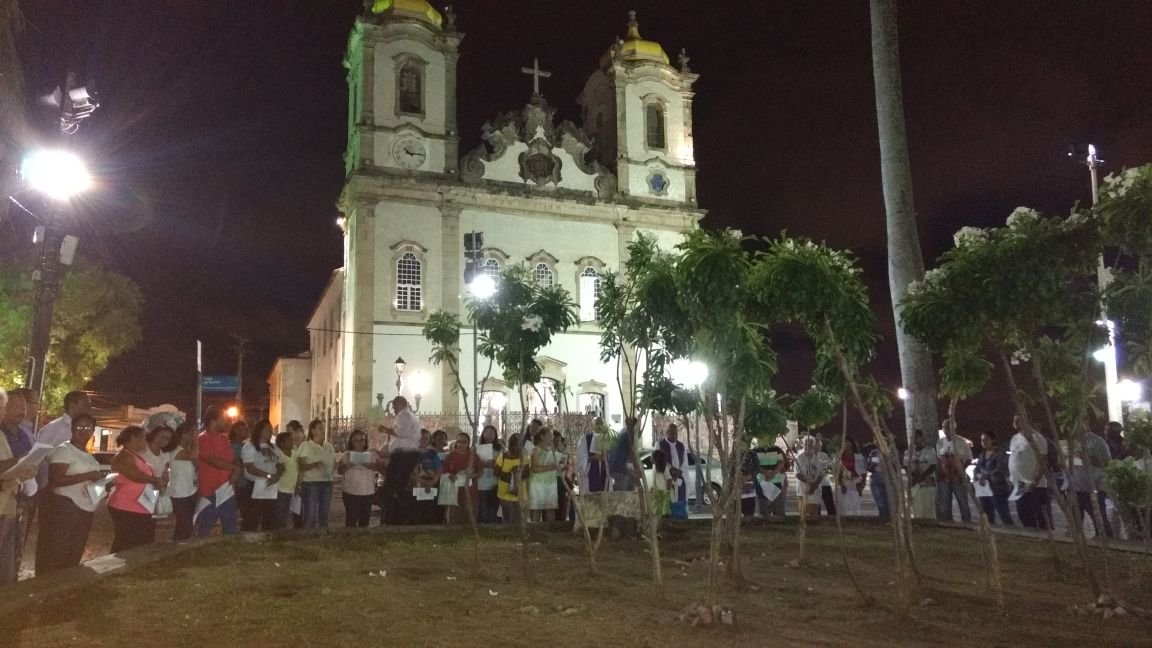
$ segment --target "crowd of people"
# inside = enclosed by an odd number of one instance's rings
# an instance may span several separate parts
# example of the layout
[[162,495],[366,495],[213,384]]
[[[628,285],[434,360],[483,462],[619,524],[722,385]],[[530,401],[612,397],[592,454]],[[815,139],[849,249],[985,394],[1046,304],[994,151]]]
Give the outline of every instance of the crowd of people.
[[[1081,446],[1074,449],[1070,471],[1061,456],[1066,450],[1043,431],[1029,431],[1016,417],[1013,422],[1014,432],[1005,444],[994,432],[984,431],[976,442],[959,435],[952,420],[945,420],[939,433],[931,436],[915,429],[910,449],[898,455],[911,492],[910,507],[914,518],[953,521],[955,511],[963,523],[974,523],[973,500],[992,525],[1045,529],[1053,527],[1053,499],[1057,490],[1065,494],[1084,524],[1090,523],[1092,532],[1114,538],[1117,519],[1138,530],[1139,519],[1122,520],[1122,512],[1105,492],[1105,468],[1110,460],[1123,458],[1133,453],[1125,447],[1120,423],[1109,423],[1101,434],[1085,433]],[[817,437],[804,437],[794,461],[807,514],[836,514],[838,505],[844,515],[860,515],[859,500],[867,483],[881,519],[890,515],[890,499],[883,454],[873,447],[866,455],[858,450],[855,442],[849,437],[837,462],[825,450],[826,443]]]
[[[215,406],[204,411],[201,428],[190,422],[124,427],[114,439],[119,449],[107,470],[88,452],[96,427],[87,395],[78,391],[67,394],[62,415],[36,430],[37,403],[27,390],[14,390],[0,396],[0,583],[15,582],[31,524],[38,523],[34,568],[38,576],[81,563],[96,510],[105,500],[113,529],[112,553],[155,542],[158,519],[172,518],[172,541],[248,531],[327,527],[338,476],[346,527],[369,527],[374,506],[380,508],[380,525],[494,523],[544,522],[576,518],[573,495],[634,491],[637,476],[645,475],[659,514],[673,518],[688,517],[689,477],[701,464],[681,440],[676,424],[668,425],[637,471],[637,421],[629,418],[618,432],[595,418],[591,431],[571,438],[535,419],[522,432],[502,438],[495,426],[485,426],[475,443],[467,432],[424,429],[404,397],[393,399],[393,426],[378,428],[388,442],[374,449],[365,430],[352,430],[338,454],[321,420],[288,422],[278,435],[269,421],[231,420]],[[971,496],[992,524],[1044,528],[1052,526],[1052,490],[1066,491],[1094,528],[1113,536],[1112,505],[1104,488],[1104,465],[1125,454],[1119,425],[1110,423],[1102,436],[1089,434],[1065,475],[1055,440],[1018,424],[1005,449],[995,434],[985,431],[977,445],[959,434],[948,420],[934,441],[918,429],[895,469],[907,475],[914,518],[951,520],[955,506],[963,523],[972,522]],[[890,493],[884,455],[849,438],[833,460],[821,439],[808,435],[793,449],[753,443],[739,467],[741,510],[745,516],[785,517],[790,497],[796,499],[805,515],[860,515],[863,490],[869,486],[880,517],[888,517]],[[791,493],[787,473],[794,469],[796,493]]]

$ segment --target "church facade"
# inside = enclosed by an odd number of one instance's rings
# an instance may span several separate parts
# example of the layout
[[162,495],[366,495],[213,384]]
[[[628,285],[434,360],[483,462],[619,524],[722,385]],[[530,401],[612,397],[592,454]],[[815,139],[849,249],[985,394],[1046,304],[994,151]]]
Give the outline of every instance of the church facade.
[[[465,323],[459,350],[464,385],[473,382],[473,337],[467,325],[465,259],[475,231],[480,271],[495,277],[509,264],[525,264],[539,283],[565,286],[579,305],[579,324],[553,341],[538,357],[545,379],[530,392],[530,413],[594,412],[618,422],[622,411],[615,364],[601,363],[595,307],[601,273],[621,268],[628,242],[641,231],[655,236],[662,246],[672,247],[703,215],[696,202],[691,113],[693,75],[683,54],[675,67],[658,43],[642,39],[633,13],[625,37],[589,65],[591,72],[581,95],[582,125],[558,120],[538,89],[543,72],[536,63],[523,71],[533,77],[535,91],[529,102],[482,125],[482,146],[461,154],[456,116],[456,66],[462,39],[451,13],[443,15],[422,0],[379,0],[352,28],[345,59],[349,88],[346,182],[341,198],[344,266],[335,271],[309,323],[312,362],[311,411],[320,418],[360,416],[402,393],[423,412],[463,413],[463,403],[448,368],[433,366],[421,329],[428,315],[439,309],[460,314]],[[484,420],[496,423],[521,408],[518,394],[501,380],[498,366],[481,386]],[[481,358],[480,379],[489,369]]]

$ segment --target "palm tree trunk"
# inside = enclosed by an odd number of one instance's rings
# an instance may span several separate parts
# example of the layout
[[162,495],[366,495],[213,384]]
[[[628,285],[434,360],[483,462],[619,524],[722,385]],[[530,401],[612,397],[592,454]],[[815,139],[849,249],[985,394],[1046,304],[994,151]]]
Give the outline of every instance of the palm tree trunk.
[[923,278],[924,266],[918,235],[903,111],[896,0],[870,0],[872,52],[883,190],[885,200],[888,253],[889,286],[896,323],[896,335],[903,385],[909,393],[905,414],[906,432],[910,447],[914,429],[935,430],[937,423],[936,398],[936,383],[930,354],[924,345],[905,332],[900,322],[900,305],[910,283]]

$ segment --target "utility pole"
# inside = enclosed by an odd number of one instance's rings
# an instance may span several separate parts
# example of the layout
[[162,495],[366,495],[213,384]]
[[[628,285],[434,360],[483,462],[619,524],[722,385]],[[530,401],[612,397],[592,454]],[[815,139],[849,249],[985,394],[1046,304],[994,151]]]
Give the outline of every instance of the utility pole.
[[247,351],[247,346],[250,340],[233,332],[232,337],[237,343],[235,347],[238,354],[237,369],[238,387],[236,395],[236,406],[242,420],[244,418],[243,397],[243,369],[244,357]]

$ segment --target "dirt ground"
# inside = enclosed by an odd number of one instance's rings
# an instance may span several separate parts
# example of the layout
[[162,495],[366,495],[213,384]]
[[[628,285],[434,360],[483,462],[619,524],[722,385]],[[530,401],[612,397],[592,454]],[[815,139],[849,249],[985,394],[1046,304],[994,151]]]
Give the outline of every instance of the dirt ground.
[[[1058,546],[1061,564],[1055,567],[1047,543],[1030,539],[1000,537],[1008,611],[1001,617],[984,582],[976,534],[962,529],[920,528],[915,539],[923,583],[909,617],[897,616],[889,599],[894,595],[888,527],[858,522],[846,529],[851,566],[877,605],[866,605],[852,588],[836,551],[834,526],[826,523],[809,527],[809,566],[788,567],[797,552],[795,521],[746,529],[742,538],[748,587],[724,589],[720,602],[734,611],[734,624],[703,628],[676,621],[685,606],[704,597],[708,532],[706,525],[666,527],[663,541],[665,592],[658,598],[650,581],[650,560],[641,541],[604,542],[598,556],[600,572],[591,577],[580,539],[569,532],[534,531],[526,568],[513,529],[483,529],[478,563],[470,535],[452,530],[423,533],[337,533],[320,537],[285,536],[263,543],[237,541],[204,546],[125,575],[110,577],[20,616],[0,619],[0,645],[34,646],[215,645],[248,646],[634,646],[934,646],[1152,646],[1152,623],[1148,619],[1084,617],[1069,612],[1068,606],[1092,601],[1069,545]],[[1152,608],[1152,561],[1137,555],[1109,556],[1117,591],[1133,604]],[[530,569],[536,582],[525,582]]]

